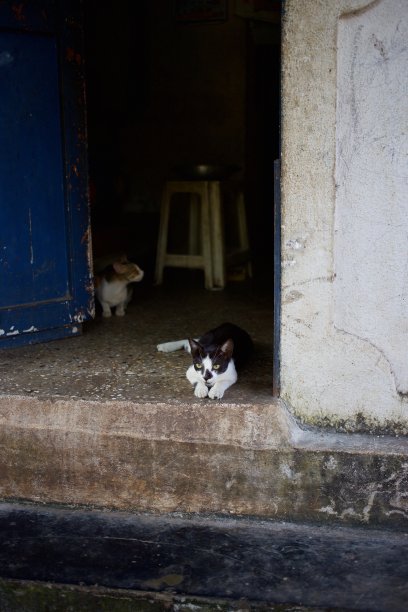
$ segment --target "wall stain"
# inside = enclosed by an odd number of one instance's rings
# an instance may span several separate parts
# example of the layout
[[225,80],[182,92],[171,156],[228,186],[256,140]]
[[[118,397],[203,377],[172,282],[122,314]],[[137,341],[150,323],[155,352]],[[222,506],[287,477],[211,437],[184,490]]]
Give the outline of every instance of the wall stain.
[[145,582],[146,587],[157,589],[159,589],[165,586],[177,586],[183,582],[184,578],[181,574],[169,574],[156,579],[151,579]]
[[290,303],[297,301],[303,297],[303,295],[300,291],[293,290],[286,294],[284,298],[283,303],[287,304]]

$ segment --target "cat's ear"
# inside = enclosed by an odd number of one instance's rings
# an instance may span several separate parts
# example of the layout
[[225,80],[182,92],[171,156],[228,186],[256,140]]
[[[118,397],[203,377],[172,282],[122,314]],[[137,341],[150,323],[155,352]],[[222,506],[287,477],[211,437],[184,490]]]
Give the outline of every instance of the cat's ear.
[[188,339],[191,351],[191,354],[194,358],[194,356],[201,355],[202,351],[202,348],[200,344],[195,340],[191,338]]
[[228,359],[231,359],[233,352],[234,347],[234,343],[232,339],[228,339],[221,347],[221,351],[225,354]]
[[126,264],[120,261],[116,261],[112,264],[114,271],[118,274],[124,274],[126,271],[127,269]]

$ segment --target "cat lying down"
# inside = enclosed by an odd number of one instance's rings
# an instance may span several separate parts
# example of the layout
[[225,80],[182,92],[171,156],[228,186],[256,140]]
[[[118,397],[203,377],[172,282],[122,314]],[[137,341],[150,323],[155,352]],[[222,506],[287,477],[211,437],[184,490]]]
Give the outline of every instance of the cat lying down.
[[106,266],[102,271],[95,273],[95,293],[102,307],[102,313],[103,317],[111,317],[111,308],[115,308],[115,314],[118,316],[124,316],[126,308],[132,297],[133,289],[129,285],[135,282],[139,282],[143,279],[144,273],[136,264],[128,261],[127,257],[124,255],[111,264]]
[[227,389],[237,381],[237,370],[248,358],[253,348],[252,340],[246,331],[231,323],[225,323],[207,332],[198,339],[188,339],[164,343],[157,345],[157,350],[163,352],[171,352],[181,349],[186,350],[192,354],[193,363],[186,372],[186,377],[194,387],[194,395],[199,398],[221,399]]

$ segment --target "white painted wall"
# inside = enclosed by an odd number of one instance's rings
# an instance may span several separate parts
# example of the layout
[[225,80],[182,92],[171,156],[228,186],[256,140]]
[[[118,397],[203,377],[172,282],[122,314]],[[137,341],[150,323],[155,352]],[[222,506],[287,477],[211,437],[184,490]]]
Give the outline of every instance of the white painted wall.
[[408,12],[408,0],[332,0],[287,0],[283,34],[282,213],[283,218],[281,375],[283,396],[297,416],[308,423],[334,425],[351,430],[361,427],[408,432]]

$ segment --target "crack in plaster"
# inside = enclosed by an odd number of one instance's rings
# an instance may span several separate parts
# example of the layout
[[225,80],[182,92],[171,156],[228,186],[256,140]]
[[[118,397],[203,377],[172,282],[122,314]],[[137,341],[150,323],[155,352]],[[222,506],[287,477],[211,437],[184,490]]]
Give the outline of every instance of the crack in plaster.
[[395,388],[400,398],[404,400],[408,398],[408,389],[406,389],[400,385],[399,381],[390,361],[382,349],[376,345],[373,341],[363,336],[351,331],[346,330],[337,325],[333,321],[333,326],[335,330],[346,335],[354,338],[371,346],[385,361],[390,369],[390,373],[394,381]]
[[295,287],[298,287],[310,284],[316,282],[333,282],[334,278],[335,278],[335,274],[330,274],[332,275],[325,276],[321,276],[312,278],[299,282],[295,282],[287,284],[282,286],[282,290],[291,289]]

